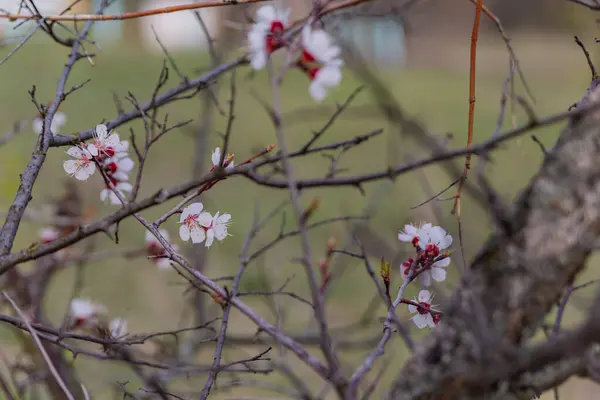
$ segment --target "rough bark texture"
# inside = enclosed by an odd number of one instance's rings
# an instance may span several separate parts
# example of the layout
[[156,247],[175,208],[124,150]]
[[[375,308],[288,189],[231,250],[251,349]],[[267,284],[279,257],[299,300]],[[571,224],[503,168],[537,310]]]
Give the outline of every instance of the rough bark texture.
[[[491,237],[475,259],[450,300],[443,322],[424,340],[393,384],[389,397],[395,399],[475,399],[492,398],[507,389],[505,383],[487,379],[496,364],[505,363],[518,353],[518,347],[538,329],[545,316],[561,295],[565,286],[581,271],[600,234],[600,126],[600,112],[594,111],[581,119],[570,121],[552,152],[548,154],[538,173],[518,198],[502,229]],[[600,88],[588,92],[581,103],[600,100]],[[511,376],[511,382],[516,382],[520,377]]]

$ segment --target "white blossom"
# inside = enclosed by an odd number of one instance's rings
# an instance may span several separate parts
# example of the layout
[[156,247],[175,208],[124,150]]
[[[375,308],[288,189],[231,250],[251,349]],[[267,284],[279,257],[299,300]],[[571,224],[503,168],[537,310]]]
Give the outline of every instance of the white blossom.
[[60,237],[60,233],[57,229],[53,228],[41,228],[39,232],[40,238],[43,243],[49,243],[59,238]]
[[126,141],[121,141],[118,133],[111,131],[109,132],[106,125],[100,124],[96,126],[93,142],[86,147],[94,157],[101,155],[111,157],[115,155],[115,153],[124,152],[128,150],[129,143]]
[[85,299],[72,299],[70,306],[70,314],[73,319],[73,328],[86,325],[95,322],[96,318],[101,314],[105,313],[107,311],[103,305],[93,303]]
[[[109,200],[111,205],[120,205],[122,204],[119,198],[115,192],[110,188],[104,188],[100,193],[100,198],[103,202]],[[130,183],[126,182],[118,182],[115,184],[113,183],[115,190],[126,200],[125,192],[131,193],[133,187]]]
[[250,53],[250,61],[251,65],[254,70],[259,70],[265,67],[269,56],[281,43],[281,36],[288,24],[290,10],[283,10],[271,5],[264,5],[257,10],[256,21],[248,32],[248,41]]
[[[216,147],[212,154],[211,159],[213,166],[213,167],[217,167],[219,163],[221,156],[221,152],[220,147]],[[226,170],[230,170],[234,168],[235,167],[235,163],[233,161],[233,155],[229,155],[224,159],[223,164],[224,165]]]
[[404,230],[399,232],[398,239],[403,242],[410,242],[416,247],[419,243],[420,237],[424,235],[424,232],[432,228],[432,223],[425,223],[425,224],[418,226],[411,224],[407,224],[404,226]]
[[313,30],[308,24],[303,28],[302,35],[302,44],[304,49],[302,59],[305,68],[312,81],[309,88],[310,95],[317,101],[322,101],[326,96],[329,90],[339,85],[341,81],[342,77],[341,67],[343,66],[343,61],[340,56],[341,50],[338,46],[334,45],[328,34],[323,30]]
[[[61,112],[56,112],[52,120],[50,130],[55,135],[60,133],[60,130],[66,123],[67,118],[65,114]],[[36,134],[41,134],[43,130],[43,125],[44,121],[42,116],[38,116],[33,120],[32,125],[33,129]]]
[[63,169],[71,176],[75,176],[76,179],[81,180],[87,180],[95,171],[96,167],[92,159],[92,156],[88,150],[75,146],[67,150],[67,154],[74,158],[73,160],[68,160],[63,162]]
[[206,238],[206,231],[211,224],[213,219],[210,213],[206,212],[202,212],[203,208],[203,204],[198,202],[199,203],[194,203],[183,209],[179,223],[181,223],[179,233],[182,240],[187,241],[191,238],[193,243],[202,243]]
[[411,319],[419,329],[421,329],[428,326],[433,328],[436,325],[430,311],[433,307],[431,303],[433,296],[428,290],[421,290],[418,295],[418,298],[415,298],[414,301],[419,304],[420,307],[410,304],[408,306],[409,312],[416,315],[411,318]]
[[210,224],[206,230],[206,241],[205,246],[210,247],[215,239],[222,241],[229,235],[227,231],[231,220],[231,214],[225,214],[219,215],[219,212],[217,212],[212,219]]

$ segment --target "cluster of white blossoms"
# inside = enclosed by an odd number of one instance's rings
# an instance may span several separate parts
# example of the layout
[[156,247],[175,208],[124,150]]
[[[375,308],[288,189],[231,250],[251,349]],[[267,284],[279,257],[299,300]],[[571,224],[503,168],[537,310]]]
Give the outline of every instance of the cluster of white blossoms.
[[[401,264],[400,271],[404,280],[417,276],[423,285],[427,287],[431,285],[431,279],[440,282],[446,279],[446,268],[450,263],[450,258],[447,251],[452,244],[452,237],[441,227],[428,223],[418,226],[410,224],[405,225],[404,230],[399,232],[398,239],[403,242],[409,242],[416,250],[416,256],[405,261]],[[416,314],[412,319],[418,328],[433,327],[440,321],[441,314],[433,308],[431,301],[434,295],[427,290],[421,290],[414,302],[417,306],[412,304],[408,306],[410,312]]]
[[131,192],[133,186],[128,182],[130,173],[134,166],[134,162],[128,155],[129,143],[125,140],[121,141],[118,133],[108,130],[105,124],[96,125],[94,137],[91,143],[81,143],[80,145],[71,147],[66,153],[74,159],[64,161],[63,166],[67,174],[85,182],[95,172],[97,167],[101,168],[109,182],[101,192],[100,197],[102,201],[109,200],[111,204],[116,205],[122,204],[115,192],[116,191],[123,196],[125,192]]
[[[101,322],[100,319],[107,311],[103,305],[90,302],[88,299],[72,299],[70,306],[70,322],[69,329],[77,329],[88,330],[99,326]],[[127,321],[122,318],[115,318],[109,321],[108,327],[111,337],[118,340],[124,337],[127,333]]]
[[[305,72],[310,79],[309,94],[317,101],[321,101],[326,97],[329,90],[338,86],[342,78],[341,68],[344,63],[340,56],[341,50],[324,30],[314,29],[310,25],[305,25],[302,31],[301,39],[302,53],[296,64],[301,69]],[[254,70],[259,70],[265,67],[270,54],[276,50],[287,45],[284,39],[284,33],[289,24],[289,10],[283,10],[271,5],[266,5],[259,8],[256,15],[256,21],[248,33],[248,39],[251,65]]]
[[222,241],[228,236],[228,228],[231,221],[231,215],[226,213],[220,215],[219,211],[213,215],[203,210],[203,204],[199,202],[190,205],[183,209],[179,222],[181,225],[179,231],[180,236],[182,240],[187,241],[191,240],[193,243],[198,244],[204,242],[206,247],[210,247],[213,243],[215,239]]

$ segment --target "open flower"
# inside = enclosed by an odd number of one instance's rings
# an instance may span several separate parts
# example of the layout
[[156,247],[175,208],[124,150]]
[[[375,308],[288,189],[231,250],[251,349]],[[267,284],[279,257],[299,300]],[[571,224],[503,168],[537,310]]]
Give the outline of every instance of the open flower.
[[71,176],[75,176],[76,179],[81,180],[87,180],[95,171],[96,167],[92,159],[92,154],[88,150],[75,146],[67,150],[67,154],[74,158],[74,160],[68,160],[63,162],[63,169]]
[[[64,124],[65,125],[67,119],[65,114],[61,112],[56,112],[52,120],[50,130],[55,135],[60,133],[60,130]],[[39,115],[33,120],[32,125],[33,129],[36,134],[41,134],[43,130],[43,125],[44,121],[43,116]]]
[[110,333],[112,338],[115,339],[120,339],[123,337],[127,335],[127,322],[125,319],[121,318],[115,318],[110,321],[109,326]]
[[182,212],[179,223],[181,223],[179,233],[182,240],[187,241],[191,238],[193,243],[202,243],[206,238],[206,230],[211,224],[213,219],[210,213],[206,212],[202,212],[203,208],[203,204],[198,202],[199,203],[193,203],[184,209]]
[[210,225],[206,227],[206,241],[205,246],[209,248],[212,244],[215,238],[220,241],[223,241],[228,235],[227,231],[231,220],[231,214],[225,214],[219,215],[219,212],[217,212],[212,219]]
[[417,227],[412,224],[406,224],[403,231],[400,231],[398,235],[398,239],[403,242],[409,242],[416,247],[420,245],[420,237],[426,237],[426,232],[433,227],[431,223],[427,223]]
[[288,24],[289,16],[289,10],[283,10],[271,5],[264,5],[257,10],[256,21],[248,33],[248,41],[250,53],[250,62],[253,69],[258,70],[264,68],[271,53],[282,45],[282,36],[284,31]]
[[[145,234],[145,241],[147,248],[148,254],[154,257],[150,260],[157,265],[159,269],[166,269],[170,268],[170,259],[162,257],[167,255],[165,248],[163,246],[151,232],[147,230]],[[159,233],[163,236],[165,240],[169,242],[169,233],[165,230],[159,230]],[[179,247],[175,244],[170,244],[176,252]]]
[[126,141],[121,141],[118,134],[113,131],[108,131],[106,125],[100,124],[96,126],[93,142],[87,146],[88,151],[95,157],[102,156],[106,156],[111,157],[115,155],[115,153],[124,152],[128,150],[129,143]]
[[97,323],[97,320],[100,315],[106,312],[104,305],[96,304],[84,299],[72,299],[70,306],[70,315],[72,319],[71,329],[79,327],[88,327]]
[[[220,147],[217,147],[213,152],[211,158],[211,159],[213,166],[211,169],[211,171],[216,167],[217,167],[221,158],[221,152]],[[225,158],[223,162],[223,166],[224,166],[226,170],[230,170],[235,167],[235,162],[234,164],[233,159],[234,155],[228,155]]]
[[[121,152],[116,154],[112,157],[106,158],[102,163],[102,167],[108,179],[121,196],[125,197],[125,192],[132,192],[133,186],[126,181],[129,179],[129,174],[132,170],[134,166],[134,162],[127,155],[127,153]],[[115,192],[108,185],[100,192],[100,197],[103,202],[109,199],[112,205],[120,205],[121,203]]]
[[[431,303],[433,296],[428,290],[421,290],[418,295],[418,297],[414,301],[419,304],[419,307],[411,304],[408,305],[409,312],[416,315],[411,318],[411,319],[419,329],[421,329],[428,326],[432,328],[436,326],[433,317],[430,312],[434,306]],[[439,321],[439,318],[436,319]]]
[[327,33],[323,30],[313,30],[310,26],[306,25],[303,29],[302,34],[302,41],[303,51],[300,63],[301,67],[305,70],[312,81],[309,88],[309,92],[315,101],[322,101],[326,96],[328,91],[341,83],[342,75],[341,68],[343,65],[343,61],[340,57],[341,49],[333,44],[331,39]]

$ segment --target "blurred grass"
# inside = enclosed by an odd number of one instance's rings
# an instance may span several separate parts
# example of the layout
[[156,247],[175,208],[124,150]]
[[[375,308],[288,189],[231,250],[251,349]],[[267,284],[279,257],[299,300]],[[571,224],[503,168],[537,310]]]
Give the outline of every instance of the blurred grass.
[[[191,324],[181,279],[174,273],[158,271],[148,260],[113,260],[87,265],[83,271],[86,284],[81,295],[106,304],[113,316],[127,317],[131,333],[170,329]],[[161,69],[163,56],[144,53],[137,49],[106,48],[94,58],[94,65],[82,60],[75,68],[67,86],[75,85],[90,77],[91,82],[68,98],[60,110],[68,114],[68,123],[61,133],[78,132],[115,117],[114,92],[127,110],[132,106],[123,98],[130,92],[141,102],[148,100]],[[439,167],[427,167],[423,173],[400,176],[392,183],[365,185],[365,197],[354,188],[318,189],[304,193],[302,200],[305,205],[314,197],[320,197],[321,205],[313,219],[318,220],[341,214],[358,214],[376,196],[372,228],[382,239],[373,239],[398,251],[396,234],[405,222],[433,219],[431,204],[413,211],[409,209],[430,196],[422,187],[424,177],[434,193],[444,188],[452,181]],[[468,79],[466,69],[428,68],[377,71],[386,86],[409,113],[424,122],[432,133],[452,132],[451,148],[465,146]],[[0,68],[0,133],[9,129],[16,120],[30,119],[37,114],[27,92],[35,84],[37,101],[45,103],[51,101],[68,52],[42,41],[26,47]],[[287,197],[287,192],[259,187],[239,177],[221,182],[201,199],[208,210],[232,213],[231,237],[209,249],[208,276],[232,275],[237,268],[239,252],[257,208],[262,217]],[[394,166],[406,156],[424,157],[428,149],[420,149],[409,135],[396,133],[377,111],[362,112],[360,107],[374,104],[368,90],[360,94],[351,110],[317,143],[334,142],[380,128],[386,129],[385,134],[345,154],[339,166],[352,175]],[[194,128],[200,123],[201,100],[178,101],[165,109],[171,123],[192,118],[194,126],[169,133],[153,151],[145,171],[141,195],[150,195],[160,188],[184,181],[191,173]],[[328,118],[337,102],[341,103],[361,82],[348,71],[342,85],[320,106],[309,98],[306,78],[297,71],[290,71],[281,91],[286,139],[291,150],[300,147]],[[240,162],[271,143],[277,144],[273,128],[255,96],[270,102],[270,90],[264,72],[251,76],[246,67],[237,72],[236,117],[230,149]],[[539,116],[563,111],[581,96],[588,82],[588,71],[582,69],[562,80],[565,72],[556,65],[550,70],[534,60],[522,64],[537,101],[534,108]],[[543,154],[530,137],[523,136],[494,153],[488,171],[493,184],[509,201],[537,170]],[[340,267],[345,273],[333,280],[328,312],[333,328],[356,320],[375,292],[361,264],[346,257]],[[294,237],[276,246],[245,272],[241,290],[264,290],[263,276],[267,276],[276,288],[293,275],[289,288],[307,296],[302,269],[290,259],[300,253]],[[499,74],[498,62],[485,58],[485,54],[479,60],[475,129],[477,142],[487,139],[495,128],[505,67]],[[31,153],[36,137],[28,125],[25,132],[0,149],[0,210],[6,209],[15,194],[19,177]],[[109,398],[107,386],[129,380],[128,388],[135,391],[139,382],[128,369],[79,357],[76,362],[80,374],[95,399]],[[60,163],[66,158],[63,149],[52,149],[34,191],[31,207],[38,207],[59,195],[65,176]],[[467,261],[490,232],[486,214],[468,197],[463,202],[464,241]],[[58,322],[65,311],[75,277],[74,268],[55,274],[45,307],[52,321]],[[309,324],[311,313],[306,306],[281,298],[281,305],[288,307],[284,325],[288,332],[299,332]],[[341,244],[348,232],[345,224],[329,225],[312,232],[313,256],[317,260],[324,252],[328,236],[335,235]],[[294,162],[297,177],[324,176],[329,161],[318,155]],[[87,202],[97,205],[100,217],[116,209],[100,203],[101,179],[96,175],[79,186]],[[129,220],[120,225],[121,248],[143,245],[144,233],[137,221]],[[556,63],[574,51],[561,41],[519,42],[515,45],[556,52]],[[185,73],[207,68],[208,57],[197,54],[175,54],[178,66]],[[394,377],[407,354],[399,340],[388,348],[395,358],[384,375],[382,387]],[[24,248],[37,239],[38,224],[23,223],[13,250]],[[443,221],[436,221],[456,236],[456,222],[449,213],[452,201],[435,203],[443,210]],[[274,220],[251,247],[256,250],[276,236],[280,220]],[[256,329],[235,311],[229,331],[253,333]],[[225,130],[226,116],[217,115],[207,156],[220,141],[218,133]],[[546,146],[551,146],[561,126],[540,129],[535,133]],[[16,352],[11,329],[1,329],[0,347],[9,353]],[[238,347],[226,353],[226,361],[253,355],[257,348]],[[117,130],[125,137],[131,128],[140,141],[143,137],[143,126],[138,120]],[[275,318],[260,298],[244,299],[273,322]],[[173,201],[142,213],[146,218],[155,218],[174,205]],[[219,95],[221,107],[226,109],[229,77],[222,78]],[[516,109],[504,128],[527,122],[521,111]],[[315,382],[313,374],[289,356],[294,368],[310,382]],[[354,364],[365,352],[343,352],[341,361]],[[213,345],[207,345],[198,359],[204,364],[212,362]],[[580,310],[571,306],[565,321],[566,327],[580,316]],[[175,239],[178,227],[173,219],[164,225]],[[185,382],[191,388],[202,388],[203,376]],[[293,227],[292,209],[287,208],[287,230]],[[170,69],[170,85],[178,84],[177,75]],[[105,248],[111,244],[105,237],[98,237],[98,243]],[[500,52],[496,44],[488,44],[489,53]],[[454,273],[444,286],[448,289],[457,278]],[[243,393],[261,395],[261,391],[243,389]],[[595,276],[589,268],[582,280]],[[211,315],[219,316],[219,309],[211,307]],[[452,263],[461,262],[458,251]],[[406,318],[407,312],[402,309],[398,315]],[[406,293],[414,296],[416,287]],[[1,58],[8,49],[0,49]]]

